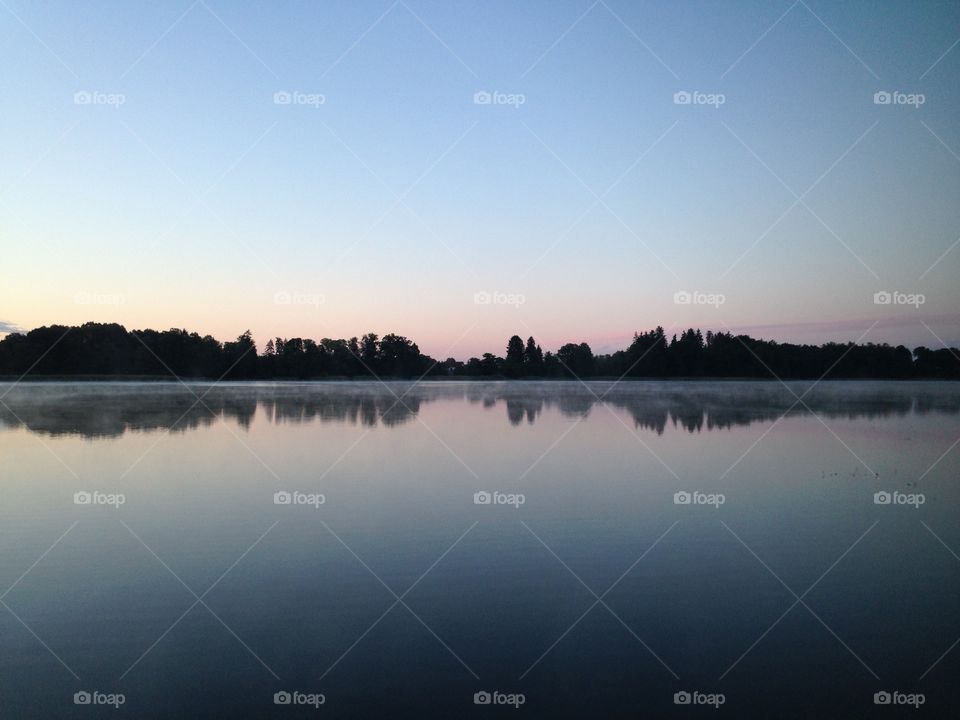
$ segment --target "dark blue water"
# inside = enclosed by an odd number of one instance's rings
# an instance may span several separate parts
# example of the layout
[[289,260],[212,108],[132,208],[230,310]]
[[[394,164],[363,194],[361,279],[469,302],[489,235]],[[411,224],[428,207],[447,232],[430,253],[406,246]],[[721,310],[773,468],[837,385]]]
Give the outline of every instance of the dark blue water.
[[[805,394],[811,383],[522,383],[261,384],[22,384],[0,392],[0,717],[691,717],[949,717],[957,710],[960,624],[960,448],[960,387],[939,383],[821,383]],[[87,692],[92,704],[75,704],[74,694]],[[886,692],[892,703],[875,705],[875,694]],[[291,704],[274,703],[282,692],[291,692]]]

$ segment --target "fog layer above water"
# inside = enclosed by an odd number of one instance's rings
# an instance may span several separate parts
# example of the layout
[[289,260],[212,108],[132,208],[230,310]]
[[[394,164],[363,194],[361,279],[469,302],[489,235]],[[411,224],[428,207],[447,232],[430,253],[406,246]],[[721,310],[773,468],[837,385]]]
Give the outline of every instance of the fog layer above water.
[[867,418],[935,413],[954,415],[960,412],[960,384],[945,382],[717,382],[439,382],[197,383],[123,383],[109,382],[0,384],[0,431],[25,427],[31,432],[55,436],[118,437],[129,431],[184,431],[213,424],[222,419],[246,428],[259,413],[272,423],[347,423],[390,428],[412,421],[424,404],[444,402],[501,410],[509,424],[535,423],[542,413],[552,411],[573,419],[591,414],[602,402],[626,412],[637,428],[661,434],[670,424],[694,432],[771,422],[782,416],[815,414],[829,418]]

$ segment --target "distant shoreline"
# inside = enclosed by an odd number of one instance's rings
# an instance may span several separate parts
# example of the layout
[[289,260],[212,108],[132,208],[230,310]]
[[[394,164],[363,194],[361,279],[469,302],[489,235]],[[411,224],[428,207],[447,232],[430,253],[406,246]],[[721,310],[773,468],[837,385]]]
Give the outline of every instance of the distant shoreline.
[[88,323],[78,326],[46,326],[21,334],[9,334],[0,341],[0,375],[53,379],[155,381],[166,378],[269,380],[415,378],[478,380],[537,379],[755,380],[760,379],[898,379],[931,378],[960,379],[960,350],[895,347],[886,344],[828,343],[821,345],[797,345],[691,328],[668,337],[662,326],[637,334],[626,349],[595,355],[587,343],[566,343],[555,351],[543,350],[533,337],[510,336],[502,356],[491,351],[463,362],[454,358],[436,359],[422,353],[416,343],[402,335],[368,333],[347,339],[273,338],[260,351],[248,330],[227,343],[183,329],[129,331],[119,323]]

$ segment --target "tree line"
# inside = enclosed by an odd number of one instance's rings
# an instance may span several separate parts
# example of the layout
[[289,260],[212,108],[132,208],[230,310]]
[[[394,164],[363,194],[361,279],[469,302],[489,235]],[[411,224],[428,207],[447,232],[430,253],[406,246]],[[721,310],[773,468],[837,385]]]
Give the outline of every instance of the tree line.
[[259,351],[249,331],[226,343],[182,329],[129,331],[119,324],[87,323],[81,326],[46,326],[23,333],[10,333],[0,343],[0,375],[65,376],[167,376],[239,379],[302,379],[324,377],[483,377],[522,378],[652,377],[837,378],[960,378],[960,353],[955,349],[914,348],[881,344],[828,343],[821,345],[800,345],[752,338],[746,335],[689,329],[668,339],[662,327],[635,335],[629,347],[610,354],[594,354],[587,343],[566,343],[554,352],[544,351],[534,338],[510,337],[503,356],[488,352],[463,362],[450,357],[440,362],[421,352],[415,342],[393,333],[382,336],[372,333],[346,339],[273,338]]

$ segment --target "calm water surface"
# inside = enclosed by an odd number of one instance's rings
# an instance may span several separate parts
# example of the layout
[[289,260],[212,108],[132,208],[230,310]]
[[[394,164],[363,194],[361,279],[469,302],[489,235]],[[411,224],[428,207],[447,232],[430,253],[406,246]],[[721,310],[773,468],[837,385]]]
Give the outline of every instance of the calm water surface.
[[[944,383],[687,383],[366,383],[246,384],[0,383],[0,717],[691,717],[946,717],[957,710],[960,624],[960,385]],[[923,693],[921,708],[875,706],[875,692]],[[75,692],[123,693],[121,708],[74,705]],[[723,694],[720,710],[674,704],[677,693]],[[323,706],[274,704],[274,693],[293,692],[324,695]],[[475,693],[523,696],[522,707],[474,705]]]

